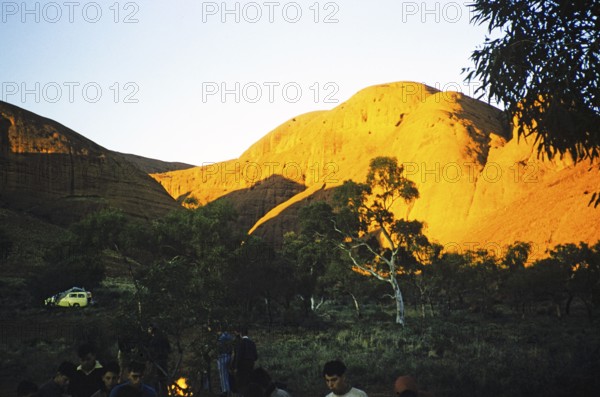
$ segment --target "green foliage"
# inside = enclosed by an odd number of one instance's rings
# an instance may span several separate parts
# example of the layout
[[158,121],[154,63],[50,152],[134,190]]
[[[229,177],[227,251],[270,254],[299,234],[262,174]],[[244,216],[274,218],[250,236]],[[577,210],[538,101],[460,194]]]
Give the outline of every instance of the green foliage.
[[[339,236],[330,226],[332,218],[342,224],[326,203],[313,203],[302,210],[300,232],[288,234],[281,252],[255,236],[242,239],[231,227],[236,214],[226,202],[174,213],[144,228],[142,224],[112,212],[97,214],[75,226],[71,239],[46,255],[49,265],[30,288],[34,290],[53,286],[50,294],[74,285],[89,287],[103,278],[103,256],[117,255],[132,268],[132,287],[125,293],[105,292],[119,308],[114,321],[92,323],[85,336],[109,345],[103,327],[138,335],[149,322],[157,322],[174,340],[177,351],[186,357],[189,373],[198,375],[214,357],[214,337],[209,328],[215,322],[234,323],[245,322],[268,326],[273,334],[257,334],[262,364],[297,391],[299,396],[324,392],[319,367],[330,358],[345,359],[357,384],[378,393],[400,373],[412,373],[439,395],[455,396],[467,390],[477,395],[548,394],[567,394],[574,389],[577,395],[593,395],[591,384],[599,367],[597,353],[600,344],[597,320],[600,292],[600,242],[593,246],[569,244],[555,247],[547,258],[528,265],[529,244],[518,242],[510,246],[502,259],[486,251],[443,254],[438,246],[427,244],[420,222],[395,219],[385,204],[399,199],[369,186],[358,190],[346,213],[366,224],[388,224],[392,245],[383,248],[371,234],[364,232],[347,235],[357,247],[354,260],[376,253],[387,259],[395,244],[401,244],[394,257],[399,272],[390,273],[406,292],[411,327],[400,331],[387,322],[395,313],[381,300],[386,291],[378,280],[348,270],[356,262],[332,248],[333,237]],[[381,211],[367,217],[372,208],[365,205],[365,191],[377,196]],[[278,322],[307,326],[279,336]],[[306,302],[323,303],[317,312]],[[52,283],[59,281],[68,283],[60,288]],[[506,309],[511,308],[519,314],[519,319]],[[382,162],[393,169],[394,161]]]
[[72,241],[83,249],[96,251],[100,251],[104,249],[118,249],[118,247],[123,245],[124,236],[127,219],[125,215],[122,211],[113,209],[106,209],[89,215],[80,221],[72,225],[70,229],[76,238]]
[[353,181],[347,181],[334,193],[334,201],[336,205],[336,218],[334,228],[338,235],[337,247],[346,254],[354,268],[381,281],[389,283],[392,289],[397,309],[396,322],[404,325],[404,302],[396,274],[410,271],[426,258],[422,257],[428,252],[429,242],[423,232],[423,224],[417,220],[396,219],[394,211],[398,211],[396,204],[402,200],[405,205],[412,203],[419,195],[415,184],[404,176],[403,166],[398,164],[397,158],[385,157],[377,157],[371,160],[366,184],[360,184]]
[[219,311],[224,292],[224,277],[233,258],[235,248],[239,243],[239,235],[232,227],[232,222],[237,216],[230,204],[225,200],[192,210],[177,211],[154,223],[152,236],[154,260],[145,264],[140,273],[138,294],[141,298],[141,321],[160,321],[168,325],[168,329],[174,333],[180,333],[201,319],[209,323],[213,311]]
[[559,317],[570,312],[573,302],[578,299],[583,304],[588,315],[591,320],[598,308],[600,292],[600,252],[598,244],[592,247],[582,243],[577,246],[573,244],[560,245],[551,251],[549,257],[535,262],[532,266],[521,270],[513,274],[507,279],[506,286],[513,294],[513,303],[520,301],[521,306],[542,305],[546,302],[552,305],[552,311]]
[[295,287],[303,303],[305,314],[316,310],[320,302],[327,298],[327,291],[332,285],[332,279],[324,276],[336,257],[335,245],[333,241],[334,231],[332,227],[334,215],[331,207],[326,202],[320,201],[312,203],[301,209],[299,213],[300,229],[299,233],[291,232],[284,235],[284,242],[281,251],[281,255],[293,275]]
[[551,251],[550,257],[559,263],[563,270],[563,287],[568,295],[568,299],[564,310],[569,314],[571,302],[575,298],[580,299],[584,304],[590,318],[591,319],[600,302],[600,241],[593,246],[589,247],[586,243],[581,243],[577,246],[573,244],[560,245]]
[[362,236],[368,231],[370,220],[364,207],[364,203],[366,203],[371,192],[371,188],[368,184],[358,183],[350,180],[345,182],[335,190],[333,199],[334,203],[334,209],[336,214],[335,221],[336,227],[355,238]]
[[407,204],[419,198],[419,193],[414,182],[408,179],[404,175],[404,166],[398,164],[397,159],[389,157],[376,157],[370,161],[369,170],[367,176],[367,185],[369,185],[374,195],[373,203],[370,208],[373,217],[378,224],[391,222],[393,218],[390,210],[397,200],[402,200]]
[[512,271],[524,268],[532,249],[531,243],[521,242],[516,242],[508,246],[506,253],[503,259],[503,264]]
[[[64,274],[77,274],[80,280],[90,269],[78,268],[85,258],[117,252],[134,271],[125,291],[118,282],[99,289],[97,296],[104,294],[118,311],[108,308],[102,319],[92,317],[97,310],[82,312],[76,340],[94,340],[109,351],[117,335],[130,333],[140,340],[148,322],[157,322],[169,335],[173,348],[171,363],[179,375],[184,362],[186,375],[198,380],[209,362],[214,362],[214,336],[209,327],[216,322],[231,323],[250,322],[259,349],[260,363],[278,380],[287,384],[298,397],[326,393],[320,371],[324,361],[339,357],[347,363],[352,382],[374,396],[388,393],[395,375],[416,374],[422,386],[440,396],[458,396],[466,393],[490,396],[521,395],[565,395],[594,396],[600,386],[597,375],[600,365],[600,342],[597,316],[600,280],[600,242],[593,246],[569,244],[555,247],[548,258],[527,265],[527,244],[516,242],[501,259],[488,252],[442,253],[436,245],[427,246],[426,259],[397,255],[403,273],[398,278],[407,296],[407,316],[412,326],[401,330],[388,322],[395,312],[381,301],[387,285],[349,270],[352,262],[331,249],[327,226],[333,213],[326,203],[314,203],[305,209],[299,233],[287,235],[283,251],[279,252],[259,238],[249,237],[242,244],[230,226],[235,214],[224,202],[218,206],[180,212],[153,223],[146,233],[135,221],[115,222],[114,214],[103,218],[122,232],[109,234],[102,225],[86,220],[83,236],[93,231],[90,225],[98,225],[98,232],[107,238],[85,237],[91,248],[85,250],[76,237],[47,255],[55,266],[42,278],[51,282]],[[17,353],[30,356],[38,349],[52,363],[62,358],[69,347],[53,341],[61,351],[47,353],[48,340],[39,339],[13,345],[0,362],[1,369],[20,371],[31,368]],[[319,309],[307,316],[305,312],[296,312],[297,295],[327,298]],[[420,223],[402,222],[393,233],[404,233],[406,240],[416,240],[422,231]],[[277,326],[280,321],[295,327]],[[418,303],[432,310],[419,310]],[[25,290],[16,284],[12,291]],[[519,316],[506,309],[514,308]]]
[[469,280],[468,275],[469,261],[465,255],[454,253],[446,253],[436,258],[435,257],[434,261],[423,269],[422,278],[430,284],[432,298],[436,301],[442,311],[448,311],[465,305],[466,294],[469,290]]
[[300,234],[314,239],[316,241],[322,241],[326,242],[326,238],[331,238],[334,234],[332,227],[332,223],[335,217],[331,206],[327,203],[323,201],[316,201],[300,209],[299,214]]
[[289,308],[291,303],[298,290],[295,277],[295,273],[289,261],[284,261],[272,247],[261,239],[251,235],[235,252],[234,266],[230,267],[226,277],[229,290],[229,295],[233,302],[232,306],[229,311],[237,315],[237,321],[250,322],[253,312],[264,313],[269,325],[274,322],[277,308]]
[[140,324],[148,324],[153,321],[159,324],[171,334],[180,336],[182,331],[204,320],[213,304],[210,294],[211,286],[207,284],[206,270],[200,264],[192,262],[188,259],[183,257],[176,257],[170,260],[160,260],[148,267],[139,281],[143,288],[141,292],[142,315]]
[[276,380],[285,382],[296,396],[325,395],[326,389],[320,371],[324,362],[338,357],[348,365],[348,376],[352,384],[362,388],[370,395],[387,395],[397,375],[411,374],[416,376],[422,388],[438,396],[463,396],[467,390],[469,394],[494,397],[526,394],[532,396],[561,395],[593,396],[599,383],[595,371],[598,367],[600,358],[595,351],[600,345],[597,326],[581,324],[577,319],[562,324],[542,317],[527,321],[505,316],[498,321],[491,321],[479,315],[457,310],[456,315],[421,322],[411,321],[416,325],[399,331],[390,324],[372,320],[363,322],[329,322],[326,330],[284,329],[255,336],[260,352],[259,364],[269,370]]
[[120,334],[132,336],[136,340],[144,340],[140,332],[145,330],[149,323],[156,323],[171,339],[173,361],[170,376],[180,372],[184,353],[195,366],[199,377],[212,353],[208,341],[212,341],[211,324],[215,321],[227,321],[225,313],[233,314],[237,310],[228,306],[232,301],[229,296],[230,286],[226,281],[235,258],[235,249],[240,245],[240,233],[232,228],[237,215],[228,201],[219,201],[196,209],[176,211],[161,219],[154,221],[145,232],[136,224],[126,225],[124,239],[126,248],[119,251],[130,270],[133,293],[131,299],[120,306]]
[[184,199],[183,203],[186,207],[190,208],[194,208],[199,206],[199,202],[197,198],[192,196],[189,196]]
[[326,265],[329,261],[327,257],[332,252],[317,242],[302,234],[298,234],[290,232],[284,235],[284,241],[281,254],[284,260],[288,262],[293,274],[298,292],[306,304],[305,309],[308,311],[310,307],[309,301],[316,298],[316,295],[323,292],[318,290],[317,286],[325,271]]
[[575,161],[600,157],[600,107],[598,98],[600,61],[600,45],[598,41],[600,16],[598,3],[594,0],[584,0],[576,2],[515,0],[505,1],[477,0],[472,6],[472,21],[477,24],[487,24],[489,33],[502,31],[501,37],[494,39],[487,38],[482,48],[473,51],[471,58],[475,64],[475,69],[468,69],[467,80],[480,79],[482,83],[480,90],[506,106],[509,113],[517,117],[516,126],[520,137],[535,133],[539,152],[551,158],[556,155],[570,154]]
[[586,243],[559,245],[551,250],[548,257],[527,265],[528,244],[518,242],[508,247],[505,258],[498,258],[484,251],[468,252],[464,254],[445,253],[434,258],[430,264],[422,267],[422,275],[415,278],[415,283],[422,284],[427,291],[424,297],[438,312],[443,313],[467,308],[491,314],[495,313],[495,307],[505,304],[525,317],[536,311],[546,311],[560,317],[570,312],[571,308],[582,304],[590,320],[596,315],[600,301],[600,243],[590,247]]
[[59,243],[46,252],[44,259],[46,263],[37,269],[30,277],[27,283],[29,288],[34,292],[34,298],[38,302],[48,297],[71,287],[76,286],[92,289],[100,285],[105,276],[105,265],[102,255],[104,249],[118,245],[121,234],[126,220],[121,213],[111,210],[92,214],[72,226],[70,238]]
[[62,251],[54,254],[58,256],[50,257],[47,265],[42,267],[30,277],[27,283],[28,287],[34,294],[36,301],[41,304],[43,299],[74,286],[82,287],[91,290],[100,285],[105,276],[105,267],[99,255],[93,255],[88,252],[80,253],[76,253],[70,250]]
[[221,200],[193,210],[179,211],[173,212],[163,219],[155,222],[154,227],[156,238],[156,253],[165,258],[170,258],[182,255],[190,258],[207,260],[211,258],[219,261],[226,250],[234,250],[241,240],[241,233],[233,228],[233,222],[237,216],[236,212],[228,201]]
[[121,210],[107,209],[89,215],[71,226],[69,238],[57,244],[46,252],[44,259],[46,264],[40,267],[31,277],[28,284],[35,293],[35,298],[39,300],[74,286],[79,286],[92,289],[100,285],[105,276],[106,269],[104,251],[108,250],[115,251],[121,250],[125,251],[134,246],[135,236],[142,228],[126,217]]

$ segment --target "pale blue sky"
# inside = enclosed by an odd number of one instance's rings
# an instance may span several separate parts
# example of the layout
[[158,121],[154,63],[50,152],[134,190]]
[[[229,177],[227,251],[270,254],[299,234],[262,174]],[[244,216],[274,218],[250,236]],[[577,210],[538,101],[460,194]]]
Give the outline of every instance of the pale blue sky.
[[[287,119],[308,111],[333,108],[364,87],[375,84],[406,80],[421,82],[439,88],[458,89],[471,96],[475,87],[464,85],[461,68],[471,65],[470,52],[484,41],[486,28],[470,25],[468,2],[376,0],[371,3],[356,0],[312,1],[225,1],[178,1],[173,4],[155,1],[1,2],[0,45],[1,99],[64,124],[108,149],[169,161],[181,161],[198,165],[238,157],[246,148]],[[221,88],[229,89],[230,93],[221,98]]]

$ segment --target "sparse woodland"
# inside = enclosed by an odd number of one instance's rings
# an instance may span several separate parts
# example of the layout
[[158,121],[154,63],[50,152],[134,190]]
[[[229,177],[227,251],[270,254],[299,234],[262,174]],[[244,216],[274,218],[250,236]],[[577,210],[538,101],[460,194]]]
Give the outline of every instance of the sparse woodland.
[[[407,203],[419,197],[415,187],[404,179],[395,159],[381,158],[373,160],[368,185],[349,182],[341,188],[335,205],[315,201],[300,211],[299,229],[287,233],[280,248],[234,229],[236,213],[225,199],[194,210],[182,210],[150,223],[126,217],[122,212],[112,210],[95,213],[70,227],[71,233],[44,253],[45,264],[21,284],[3,285],[3,290],[14,292],[15,299],[5,298],[7,322],[3,325],[2,371],[43,381],[56,362],[73,356],[76,344],[86,340],[98,345],[104,359],[115,359],[116,338],[124,334],[142,340],[142,331],[149,322],[159,323],[174,345],[170,378],[187,377],[195,395],[202,395],[202,372],[214,370],[215,326],[248,324],[259,347],[259,364],[265,367],[297,397],[326,393],[319,372],[323,362],[338,356],[348,363],[353,381],[374,395],[387,395],[395,376],[405,373],[416,374],[423,386],[440,396],[477,395],[596,395],[600,365],[600,242],[592,246],[582,243],[557,246],[542,259],[530,260],[531,246],[526,242],[515,242],[500,253],[486,251],[446,252],[425,237],[421,222],[395,218],[385,207],[397,198]],[[69,287],[80,284],[93,290],[99,305],[75,311],[40,309],[42,298]],[[24,315],[38,332],[14,334],[11,325]],[[402,319],[399,323],[398,294],[402,300]],[[377,238],[382,226],[388,228],[383,238]],[[42,323],[57,332],[44,332]],[[10,246],[9,238],[3,237],[3,245]]]
[[[185,377],[190,386],[185,395],[211,397],[219,394],[215,364],[216,328],[247,325],[259,349],[259,362],[296,397],[326,395],[321,369],[324,362],[338,357],[347,363],[351,382],[376,397],[390,396],[395,376],[414,374],[423,388],[438,397],[481,396],[599,396],[600,380],[600,243],[572,242],[532,256],[532,244],[517,240],[499,250],[447,250],[427,237],[426,219],[399,218],[398,206],[410,207],[420,194],[393,157],[373,158],[364,184],[349,180],[337,187],[333,200],[307,202],[279,245],[274,246],[235,227],[238,215],[227,200],[220,199],[194,209],[180,209],[158,220],[131,218],[117,208],[95,212],[65,229],[27,227],[32,220],[25,215],[11,231],[0,226],[0,264],[7,275],[0,280],[0,396],[13,395],[19,379],[31,379],[40,384],[51,377],[58,363],[66,359],[76,361],[76,346],[86,341],[96,345],[101,362],[117,358],[117,339],[125,337],[139,345],[140,359],[144,359],[144,331],[151,321],[166,333],[171,343],[169,380]],[[600,158],[598,90],[598,0],[571,2],[481,1],[473,2],[474,23],[488,25],[490,34],[503,29],[504,37],[487,39],[483,47],[473,52],[474,69],[465,69],[467,80],[482,80],[480,94],[505,105],[518,137],[535,136],[539,156],[551,159],[569,155],[575,163]],[[92,291],[97,305],[85,308],[42,308],[42,299],[76,285]],[[600,191],[591,192],[590,207],[600,205]],[[199,202],[191,196],[183,203],[193,207]],[[211,389],[205,389],[206,374],[212,375]]]

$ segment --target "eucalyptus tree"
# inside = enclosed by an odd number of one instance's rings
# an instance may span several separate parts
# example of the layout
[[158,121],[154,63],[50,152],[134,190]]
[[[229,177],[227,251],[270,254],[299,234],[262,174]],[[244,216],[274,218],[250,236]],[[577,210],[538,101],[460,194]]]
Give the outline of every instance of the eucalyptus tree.
[[[355,270],[389,284],[392,290],[396,308],[395,323],[405,325],[404,301],[398,277],[413,268],[419,263],[424,261],[429,243],[423,232],[423,223],[416,220],[408,220],[411,204],[419,197],[419,192],[414,182],[405,177],[403,165],[398,164],[397,158],[385,157],[377,157],[371,160],[365,184],[347,180],[336,191],[334,195],[336,214],[334,229],[338,234],[337,247],[347,255]],[[396,215],[403,207],[407,210],[406,217],[400,218]]]

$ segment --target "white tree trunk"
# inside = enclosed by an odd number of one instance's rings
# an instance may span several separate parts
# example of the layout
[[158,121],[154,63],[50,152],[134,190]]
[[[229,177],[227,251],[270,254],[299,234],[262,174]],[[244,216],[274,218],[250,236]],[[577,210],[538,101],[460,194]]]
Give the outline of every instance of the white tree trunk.
[[314,312],[316,312],[324,302],[324,298],[322,296],[319,302],[317,302],[313,295],[310,299],[311,305],[311,310]]
[[350,293],[349,293],[353,300],[355,308],[357,315],[357,317],[361,317],[360,307],[359,303],[354,294]]
[[404,303],[402,294],[397,280],[394,275],[390,275],[390,282],[394,291],[394,296],[396,303],[396,323],[404,326]]

